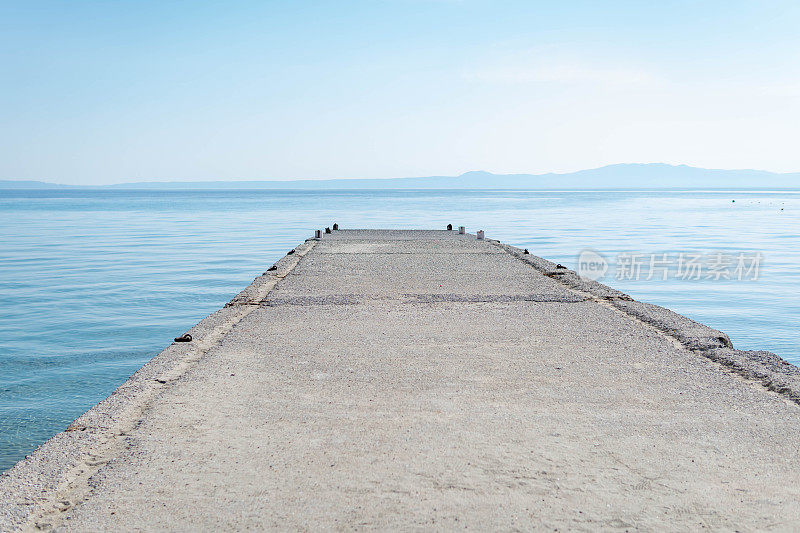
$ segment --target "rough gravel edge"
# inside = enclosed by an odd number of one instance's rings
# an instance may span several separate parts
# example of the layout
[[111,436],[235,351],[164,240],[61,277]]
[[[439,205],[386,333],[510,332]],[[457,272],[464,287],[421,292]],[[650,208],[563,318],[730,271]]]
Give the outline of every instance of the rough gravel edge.
[[168,384],[178,378],[231,328],[253,310],[279,280],[289,274],[301,257],[315,245],[311,238],[275,264],[275,268],[258,277],[221,309],[207,316],[188,331],[192,336],[192,342],[173,343],[145,364],[111,394],[78,418],[64,431],[55,435],[11,468],[0,475],[0,532],[33,527],[33,521],[43,512],[52,512],[59,505],[59,501],[50,501],[77,479],[87,476],[111,458],[102,456],[102,451],[111,442],[126,433],[138,421],[144,408]]
[[595,281],[583,279],[575,272],[542,258],[529,254],[525,254],[523,250],[491,239],[486,240],[547,276],[556,280],[570,288],[590,295],[600,301],[604,301],[626,314],[657,329],[678,341],[692,352],[717,362],[745,378],[761,383],[766,389],[782,395],[800,405],[800,369],[772,352],[735,350],[727,334],[699,323],[663,307],[633,300],[629,295]]

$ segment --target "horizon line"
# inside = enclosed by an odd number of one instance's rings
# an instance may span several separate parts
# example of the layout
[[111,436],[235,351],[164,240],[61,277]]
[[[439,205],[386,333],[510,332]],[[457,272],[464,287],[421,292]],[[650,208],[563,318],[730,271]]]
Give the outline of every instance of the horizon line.
[[500,173],[484,170],[471,170],[454,175],[436,175],[370,178],[348,177],[316,178],[266,178],[244,179],[239,178],[225,179],[191,179],[181,180],[159,179],[117,182],[104,184],[74,184],[43,181],[47,179],[13,178],[0,179],[0,182],[10,183],[36,183],[66,187],[108,187],[145,184],[218,183],[274,183],[344,181],[380,181],[443,178],[456,179],[472,174],[484,174],[494,176],[528,176],[532,177],[555,176],[561,176],[622,166],[652,166],[676,168],[684,168],[714,172],[751,172],[769,174],[777,176],[786,176],[800,173],[800,171],[784,172],[777,172],[760,169],[746,168],[708,168],[689,165],[657,162],[647,163],[615,163],[589,168],[566,172],[546,172],[532,173],[524,172]]

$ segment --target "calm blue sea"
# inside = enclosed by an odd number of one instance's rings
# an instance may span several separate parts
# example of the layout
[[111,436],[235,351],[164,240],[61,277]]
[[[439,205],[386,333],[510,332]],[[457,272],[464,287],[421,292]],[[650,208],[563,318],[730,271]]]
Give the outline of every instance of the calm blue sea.
[[[337,222],[343,227],[444,228],[447,223],[485,230],[487,235],[575,268],[578,254],[588,247],[612,263],[604,281],[640,299],[662,305],[728,333],[738,348],[771,350],[796,363],[800,363],[800,190],[784,191],[376,191],[190,191],[32,190],[0,192],[0,470],[6,469],[108,394],[176,336],[216,309],[317,228]],[[733,275],[739,253],[761,253],[758,279],[715,279],[702,271],[699,279],[680,279],[677,257],[728,257]],[[661,268],[647,279],[651,255],[656,253]],[[636,259],[620,268],[624,252]],[[640,265],[639,279],[631,275],[633,262]]]

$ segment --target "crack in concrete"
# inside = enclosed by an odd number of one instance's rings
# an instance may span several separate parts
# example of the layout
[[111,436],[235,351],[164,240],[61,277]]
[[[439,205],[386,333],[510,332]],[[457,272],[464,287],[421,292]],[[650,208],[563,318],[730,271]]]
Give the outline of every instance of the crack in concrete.
[[[271,298],[263,300],[260,304],[271,307],[287,305],[304,306],[347,305],[360,305],[372,302],[398,301],[403,304],[458,303],[500,303],[523,302],[552,303],[578,303],[593,299],[589,297],[567,294],[554,294],[550,293],[515,295],[502,294],[488,295],[470,295],[432,293],[428,294],[403,294],[396,298],[386,297],[377,298],[366,295],[343,294],[319,296],[310,296],[283,298]],[[254,305],[248,302],[237,305]]]
[[509,295],[470,295],[448,294],[430,294],[406,295],[416,303],[434,303],[445,302],[468,303],[490,303],[523,302],[554,303],[577,303],[587,301],[589,298],[581,296],[564,294],[545,294]]

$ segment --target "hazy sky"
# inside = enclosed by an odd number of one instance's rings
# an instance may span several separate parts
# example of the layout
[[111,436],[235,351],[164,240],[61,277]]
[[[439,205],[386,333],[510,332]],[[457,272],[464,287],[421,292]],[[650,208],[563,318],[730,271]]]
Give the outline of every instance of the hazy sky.
[[564,1],[392,0],[311,2],[301,1],[0,1],[0,179],[32,179],[85,184],[153,180],[262,179],[452,175],[477,168],[501,173],[567,171],[621,162],[667,162],[719,168],[756,168],[777,171],[800,171],[800,2],[792,1]]

